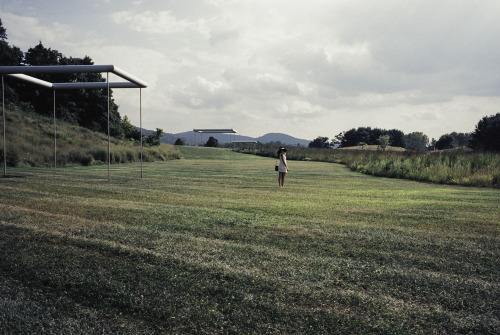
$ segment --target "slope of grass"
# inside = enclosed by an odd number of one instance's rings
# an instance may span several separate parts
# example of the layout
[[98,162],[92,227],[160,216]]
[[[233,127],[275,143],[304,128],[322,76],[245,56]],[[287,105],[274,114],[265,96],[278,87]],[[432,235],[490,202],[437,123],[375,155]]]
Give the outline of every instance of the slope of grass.
[[[500,330],[500,261],[500,194],[498,190],[427,184],[404,180],[379,178],[353,172],[342,165],[313,162],[291,162],[284,189],[278,189],[273,160],[212,149],[203,152],[220,155],[223,159],[206,156],[200,161],[189,158],[145,165],[145,179],[138,179],[136,164],[115,165],[111,184],[107,181],[104,166],[65,168],[54,175],[50,169],[15,168],[11,177],[0,180],[0,333],[106,333],[139,334],[170,333],[352,334],[367,333],[405,334],[497,334]],[[185,157],[196,154],[193,148],[181,148]]]
[[[7,118],[6,127],[7,166],[20,166],[45,167],[54,165],[54,127],[53,120],[42,116],[15,111],[6,111]],[[57,121],[57,166],[80,165],[91,165],[107,163],[108,155],[108,138],[105,134],[94,132],[82,127],[63,122]],[[128,141],[123,141],[111,138],[111,163],[126,163],[140,161],[140,146]],[[143,151],[143,161],[162,161],[180,158],[180,152],[172,145],[163,144],[158,147],[146,147]],[[3,145],[1,141],[0,152],[2,159],[0,163],[3,166]]]

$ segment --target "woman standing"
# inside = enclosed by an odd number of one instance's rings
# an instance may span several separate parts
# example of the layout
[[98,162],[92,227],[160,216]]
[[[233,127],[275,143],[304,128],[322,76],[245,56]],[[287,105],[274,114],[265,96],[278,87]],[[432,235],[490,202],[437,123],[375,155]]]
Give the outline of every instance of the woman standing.
[[284,187],[284,181],[286,173],[289,171],[287,164],[286,157],[286,149],[282,147],[280,147],[277,152],[279,161],[278,172],[279,170],[279,187]]

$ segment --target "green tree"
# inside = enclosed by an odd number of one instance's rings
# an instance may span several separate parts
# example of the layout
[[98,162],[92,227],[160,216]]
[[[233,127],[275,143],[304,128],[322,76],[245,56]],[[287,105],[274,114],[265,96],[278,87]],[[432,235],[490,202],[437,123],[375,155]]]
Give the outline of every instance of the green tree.
[[390,145],[396,147],[404,147],[404,137],[405,135],[403,131],[395,129],[392,129],[387,131],[386,130],[385,135],[390,135]]
[[[14,46],[10,46],[7,40],[7,32],[2,23],[0,18],[0,66],[17,66],[21,64],[24,56],[23,52],[18,48]],[[11,79],[5,76],[5,100],[6,104],[12,107],[19,107],[22,105],[23,109],[28,109],[32,110],[33,108],[31,105],[26,103],[22,104],[20,101],[18,93],[23,86],[20,81]]]
[[18,48],[14,46],[10,46],[7,41],[7,34],[6,30],[3,26],[1,19],[0,20],[0,66],[15,66],[20,65],[23,59],[23,52]]
[[471,138],[471,134],[467,133],[463,133],[451,132],[453,133],[442,135],[435,144],[435,148],[439,150],[455,148],[460,147],[465,147],[469,146],[469,143]]
[[182,146],[185,145],[185,141],[181,138],[179,138],[175,141],[174,145],[178,145]]
[[211,136],[208,140],[204,146],[207,147],[218,147],[219,145],[219,143],[217,139]]
[[412,132],[412,133],[405,135],[405,148],[412,151],[416,151],[423,152],[427,150],[427,147],[429,143],[429,139],[426,135],[421,132]]
[[330,145],[328,137],[318,137],[309,143],[308,147],[311,148],[330,148]]
[[379,144],[379,146],[384,152],[386,149],[388,145],[389,147],[390,136],[388,135],[381,135],[377,140]]
[[450,134],[445,134],[447,135],[442,135],[435,144],[435,149],[440,150],[449,149],[453,148],[453,143],[454,139],[453,138]]
[[[63,120],[74,123],[92,130],[107,133],[108,125],[108,94],[107,89],[82,89],[78,90],[62,90],[56,92],[56,111],[57,117]],[[41,42],[36,46],[26,51],[25,60],[26,65],[94,65],[92,60],[88,55],[83,58],[65,57],[57,50],[46,48]],[[37,113],[44,115],[52,115],[53,107],[53,99],[51,91],[29,84],[23,84],[24,88],[18,91],[21,100],[31,103]],[[43,74],[37,75],[38,78],[52,82],[104,82],[105,80],[100,73],[72,73],[68,74]],[[111,89],[109,93],[110,131],[112,136],[124,139],[127,125],[123,125],[117,106],[113,98],[113,92]]]
[[121,125],[123,130],[124,136],[125,139],[129,139],[137,141],[141,140],[140,139],[140,131],[133,125],[132,125],[127,116],[126,114],[123,118]]
[[477,150],[492,151],[500,152],[500,112],[495,115],[485,117],[480,120],[476,126],[474,131],[471,136],[471,140],[470,143],[472,148]]
[[163,137],[164,133],[162,129],[160,128],[156,128],[156,132],[149,134],[145,141],[147,145],[152,146],[159,146],[161,142],[161,137]]

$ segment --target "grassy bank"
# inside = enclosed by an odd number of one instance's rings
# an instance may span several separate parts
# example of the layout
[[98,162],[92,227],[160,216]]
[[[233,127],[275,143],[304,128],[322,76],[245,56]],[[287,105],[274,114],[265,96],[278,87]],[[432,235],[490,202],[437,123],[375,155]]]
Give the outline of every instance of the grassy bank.
[[145,164],[145,179],[138,180],[135,164],[115,166],[112,182],[108,182],[102,166],[65,168],[55,175],[48,169],[12,168],[12,177],[0,180],[0,333],[31,333],[212,334],[216,333],[296,334],[495,334],[499,332],[500,263],[499,192],[495,189],[439,185],[397,179],[377,178],[351,171],[343,165],[300,161],[291,161],[285,189],[278,189],[273,160],[214,149],[183,148],[185,157],[205,154],[203,160],[187,159]]
[[[22,166],[45,167],[54,165],[54,127],[53,120],[42,116],[15,111],[6,111],[7,119],[6,125],[7,141],[7,166]],[[92,165],[107,163],[108,147],[108,140],[107,135],[63,122],[57,121],[57,166],[80,165],[88,166]],[[133,143],[111,138],[111,164],[127,163],[140,161],[140,146]],[[162,161],[180,158],[180,154],[174,146],[163,144],[158,147],[146,147],[143,151],[143,159],[147,162],[158,160]],[[0,147],[0,157],[3,157],[3,143]],[[0,164],[3,164],[3,158]]]
[[[367,174],[378,176],[415,180],[436,183],[469,186],[500,188],[500,153],[478,153],[460,149],[434,152],[419,153],[397,150],[397,148],[391,148],[385,151],[369,149],[365,150],[333,149],[317,149],[290,147],[288,149],[287,158],[293,160],[307,160],[346,164],[350,169]],[[271,157],[276,157],[276,147],[262,147],[254,153],[264,156]]]

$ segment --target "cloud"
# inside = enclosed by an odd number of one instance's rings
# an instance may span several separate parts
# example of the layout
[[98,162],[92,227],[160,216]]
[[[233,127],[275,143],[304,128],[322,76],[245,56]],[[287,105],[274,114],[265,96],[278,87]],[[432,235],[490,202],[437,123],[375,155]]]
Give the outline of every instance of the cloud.
[[175,100],[181,106],[197,109],[217,109],[225,107],[229,105],[234,101],[234,97],[231,92],[230,88],[227,83],[220,81],[210,81],[205,78],[198,76],[189,83],[188,84],[174,87],[170,87],[170,91],[172,94],[174,102]]
[[[150,83],[143,102],[153,128],[164,122],[166,131],[191,129],[194,121],[201,127],[215,126],[216,120],[249,134],[262,135],[265,131],[283,130],[304,138],[337,133],[350,127],[371,126],[399,128],[405,131],[422,131],[432,137],[448,132],[472,128],[482,116],[493,111],[500,92],[500,3],[496,0],[441,0],[389,0],[383,1],[316,0],[306,1],[284,0],[228,0],[142,1],[134,0],[128,6],[119,1],[97,2],[89,7],[89,24],[81,25],[81,16],[65,7],[49,15],[37,2],[31,3],[33,17],[23,17],[22,5],[12,5],[15,14],[0,13],[11,43],[25,50],[40,38],[46,46],[78,58],[88,53],[96,63],[112,63]],[[136,113],[137,96],[121,89],[114,94],[123,114]]]
[[39,19],[32,17],[28,17],[0,11],[0,15],[3,25],[7,30],[9,44],[19,47],[21,50],[26,51],[31,47],[37,45],[39,41],[42,41],[45,46],[49,47],[57,42],[61,40],[69,40],[73,35],[73,29],[70,25],[61,23],[56,21],[48,25],[41,24]]
[[146,11],[139,13],[134,13],[130,11],[121,11],[110,14],[110,16],[113,22],[122,25],[129,25],[131,29],[144,33],[161,34],[170,34],[179,33],[187,31],[194,31],[206,35],[208,34],[208,30],[206,27],[206,22],[202,19],[194,21],[183,19],[178,19],[173,15],[171,11]]

